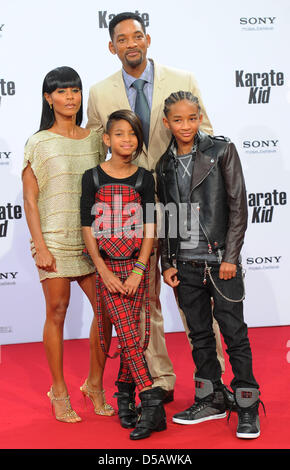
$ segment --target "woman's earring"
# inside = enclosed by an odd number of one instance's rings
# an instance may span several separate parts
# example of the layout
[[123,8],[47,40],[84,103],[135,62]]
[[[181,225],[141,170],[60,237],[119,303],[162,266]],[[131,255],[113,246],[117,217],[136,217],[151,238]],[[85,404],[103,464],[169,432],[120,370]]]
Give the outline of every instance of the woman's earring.
[[52,104],[51,103],[50,106],[49,104],[51,111],[53,108]]

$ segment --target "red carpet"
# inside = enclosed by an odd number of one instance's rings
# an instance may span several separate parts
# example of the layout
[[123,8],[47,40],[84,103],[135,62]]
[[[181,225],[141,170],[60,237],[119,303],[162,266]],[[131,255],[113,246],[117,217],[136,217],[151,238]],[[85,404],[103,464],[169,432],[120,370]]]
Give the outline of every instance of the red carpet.
[[[71,425],[57,422],[52,415],[49,401],[46,394],[50,386],[50,380],[42,343],[23,344],[2,346],[1,353],[0,375],[1,379],[0,398],[1,417],[0,422],[0,449],[204,449],[290,449],[290,402],[289,398],[290,356],[290,326],[284,327],[252,328],[248,330],[253,352],[255,376],[261,387],[261,396],[266,408],[266,417],[260,406],[261,437],[254,440],[242,440],[235,437],[237,417],[233,412],[229,422],[225,419],[188,426],[173,424],[171,418],[173,414],[192,405],[194,392],[192,377],[193,367],[190,350],[184,333],[171,333],[166,335],[169,354],[172,359],[177,376],[174,402],[166,405],[168,424],[167,431],[155,433],[148,439],[135,442],[129,439],[129,431],[120,427],[117,415],[111,418],[96,416],[90,403],[85,407],[79,388],[86,377],[88,364],[88,340],[71,340],[65,342],[65,372],[73,406],[83,419],[81,423]],[[117,400],[111,397],[115,390],[114,382],[118,368],[118,359],[114,360],[108,359],[105,375],[105,384],[107,401],[115,405]],[[232,375],[226,354],[227,370],[223,377],[224,382],[229,385]],[[114,337],[113,348],[116,340]]]

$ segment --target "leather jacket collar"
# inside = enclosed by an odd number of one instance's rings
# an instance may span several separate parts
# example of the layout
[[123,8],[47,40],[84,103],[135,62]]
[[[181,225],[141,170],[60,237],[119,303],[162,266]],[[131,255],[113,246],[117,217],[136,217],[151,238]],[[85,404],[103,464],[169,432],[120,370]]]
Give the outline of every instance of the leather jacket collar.
[[[206,134],[201,131],[199,131],[197,135],[197,143],[198,145],[195,158],[194,169],[192,176],[190,191],[193,191],[208,175],[214,166],[216,162],[216,156],[210,151],[213,149],[214,145],[210,136]],[[170,166],[169,161],[173,161],[175,169],[178,164],[178,159],[175,155],[172,149],[175,139],[173,136],[166,152],[169,166]],[[172,187],[168,189],[174,191],[174,197],[176,200],[176,188]]]

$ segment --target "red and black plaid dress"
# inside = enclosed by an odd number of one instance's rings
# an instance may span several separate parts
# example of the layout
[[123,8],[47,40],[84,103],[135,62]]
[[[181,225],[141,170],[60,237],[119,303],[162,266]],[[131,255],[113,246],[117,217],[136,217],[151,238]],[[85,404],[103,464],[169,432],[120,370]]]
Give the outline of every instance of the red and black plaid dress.
[[[139,169],[135,187],[127,184],[119,183],[117,179],[112,179],[111,183],[101,184],[99,177],[103,171],[99,167],[93,170],[95,189],[95,201],[93,212],[95,217],[94,230],[100,252],[108,268],[123,282],[127,279],[133,269],[141,247],[143,235],[143,214],[140,195],[137,188],[142,176],[143,169]],[[148,265],[135,295],[131,297],[118,293],[110,293],[103,282],[101,276],[97,273],[96,279],[98,321],[101,344],[104,352],[108,354],[105,350],[103,328],[103,311],[101,302],[103,302],[119,339],[118,352],[108,357],[116,357],[120,352],[121,365],[118,380],[122,382],[135,382],[139,391],[153,383],[144,355],[144,351],[148,345],[150,332],[149,297],[149,267]],[[146,320],[145,338],[142,346],[139,328],[140,314],[145,294]]]

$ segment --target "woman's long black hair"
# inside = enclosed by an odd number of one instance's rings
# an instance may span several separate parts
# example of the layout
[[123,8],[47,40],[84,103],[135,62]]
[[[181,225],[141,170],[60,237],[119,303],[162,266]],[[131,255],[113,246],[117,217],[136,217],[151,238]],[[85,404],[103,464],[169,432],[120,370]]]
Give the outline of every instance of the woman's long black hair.
[[[66,66],[61,66],[63,67],[58,67],[52,70],[45,76],[42,89],[42,98],[43,102],[42,107],[42,112],[39,131],[44,130],[51,128],[55,121],[54,111],[50,107],[45,97],[44,98],[44,93],[50,94],[58,88],[72,88],[76,87],[82,89],[82,83],[80,78],[78,74],[75,70],[71,68]],[[81,126],[83,115],[83,97],[82,99],[80,108],[76,115],[76,124]]]

